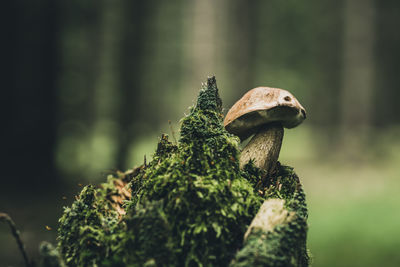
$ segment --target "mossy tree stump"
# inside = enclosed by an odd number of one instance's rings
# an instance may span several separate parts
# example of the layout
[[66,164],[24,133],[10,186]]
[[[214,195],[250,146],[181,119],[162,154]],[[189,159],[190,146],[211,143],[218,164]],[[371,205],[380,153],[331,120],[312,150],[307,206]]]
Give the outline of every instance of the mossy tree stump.
[[107,182],[98,187],[86,186],[72,206],[65,209],[58,232],[58,246],[52,250],[48,244],[43,253],[43,266],[107,266],[308,266],[308,258],[306,249],[307,215],[305,196],[298,178],[292,168],[279,165],[276,170],[269,178],[251,162],[239,169],[239,139],[225,131],[223,124],[222,103],[218,93],[215,78],[211,76],[201,90],[196,104],[182,121],[179,144],[172,144],[166,135],[162,136],[152,161],[135,169],[110,175]]

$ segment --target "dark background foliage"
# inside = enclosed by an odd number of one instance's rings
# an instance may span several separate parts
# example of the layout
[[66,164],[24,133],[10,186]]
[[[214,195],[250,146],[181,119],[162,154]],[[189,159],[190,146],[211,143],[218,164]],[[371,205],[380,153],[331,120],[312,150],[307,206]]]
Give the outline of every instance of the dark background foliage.
[[[30,254],[37,255],[38,242],[45,239],[54,242],[58,219],[64,205],[69,205],[82,184],[104,181],[103,172],[112,169],[126,169],[142,163],[144,155],[151,157],[161,132],[177,131],[179,120],[193,102],[202,83],[210,73],[216,75],[225,111],[246,91],[260,85],[289,89],[307,109],[309,119],[297,129],[286,131],[281,158],[284,163],[294,166],[305,185],[310,207],[310,226],[309,239],[315,266],[398,266],[400,259],[396,247],[400,246],[397,205],[400,199],[395,189],[399,186],[400,117],[398,109],[399,89],[400,36],[398,32],[400,3],[394,0],[286,1],[203,0],[183,1],[90,0],[84,1],[41,0],[37,1],[18,0],[2,3],[2,106],[3,112],[0,201],[0,210],[10,214],[20,228]],[[22,260],[6,226],[0,224],[0,266],[18,266]]]

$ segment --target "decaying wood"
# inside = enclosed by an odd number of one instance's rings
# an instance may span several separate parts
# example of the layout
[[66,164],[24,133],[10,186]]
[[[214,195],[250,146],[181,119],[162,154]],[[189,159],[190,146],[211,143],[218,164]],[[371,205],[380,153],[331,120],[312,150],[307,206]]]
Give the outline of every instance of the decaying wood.
[[258,229],[262,230],[265,233],[272,232],[276,226],[285,224],[291,221],[296,214],[293,212],[289,212],[284,206],[284,199],[267,199],[260,208],[257,214],[251,223],[248,229],[245,234],[244,238],[246,240],[248,236],[253,230]]

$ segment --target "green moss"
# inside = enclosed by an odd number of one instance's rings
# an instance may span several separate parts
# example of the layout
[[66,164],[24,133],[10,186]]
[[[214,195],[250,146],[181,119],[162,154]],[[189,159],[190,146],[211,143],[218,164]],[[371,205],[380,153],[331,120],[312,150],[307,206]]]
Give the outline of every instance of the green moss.
[[[221,104],[214,78],[210,78],[206,86],[201,91],[196,106],[192,108],[190,114],[182,120],[181,137],[178,145],[179,149],[172,149],[168,155],[163,157],[157,154],[144,174],[132,184],[132,188],[140,188],[133,196],[129,210],[130,214],[137,214],[142,209],[136,205],[147,201],[159,203],[162,207],[163,217],[170,234],[170,241],[175,250],[176,260],[172,265],[227,265],[242,242],[244,232],[261,203],[261,197],[257,195],[249,182],[241,176],[238,163],[238,139],[226,132],[222,124]],[[164,136],[161,141],[163,147],[171,147]],[[153,242],[148,238],[143,245],[147,242]],[[162,262],[155,259],[158,264]]]
[[267,174],[267,172],[256,167],[251,159],[247,164],[244,165],[243,170],[241,170],[241,176],[248,180],[255,190],[263,192],[265,190],[264,185],[262,182],[263,180],[270,181],[270,179],[263,179]]
[[[304,196],[300,189],[298,178],[290,167],[280,167],[267,185],[261,183],[264,172],[257,168],[250,162],[243,170],[239,170],[239,139],[225,131],[223,124],[222,104],[217,89],[215,78],[211,76],[201,90],[196,104],[181,122],[180,139],[177,145],[171,144],[166,134],[162,136],[152,161],[140,167],[125,173],[118,172],[110,176],[107,182],[98,188],[86,186],[71,207],[66,208],[60,220],[58,243],[58,249],[67,266],[227,266],[235,256],[237,251],[243,248],[236,258],[238,264],[255,251],[251,249],[253,241],[260,238],[255,235],[248,239],[243,247],[243,236],[265,198],[285,198],[287,208],[298,213],[297,218],[305,220],[307,213]],[[292,226],[283,226],[279,231],[284,234],[275,237],[268,235],[270,241],[266,245],[267,255],[284,251],[278,246],[286,246],[287,242],[299,242],[303,245],[304,228],[297,228],[303,224],[297,223]],[[121,181],[128,182],[132,193],[131,198],[119,198]],[[302,232],[295,236],[286,242],[286,238],[298,230]],[[121,199],[125,201],[123,207],[127,214],[121,213]],[[293,244],[293,250],[297,252]]]
[[112,235],[118,231],[118,216],[116,211],[112,210],[108,204],[106,199],[97,195],[96,189],[92,186],[86,186],[77,199],[70,208],[65,208],[63,216],[59,220],[60,225],[58,231],[58,247],[65,261],[68,266],[93,266],[98,265],[113,254],[113,240]]
[[42,242],[40,245],[40,249],[39,249],[41,257],[40,265],[38,266],[45,267],[66,267],[66,266],[59,251],[51,244],[47,242]]

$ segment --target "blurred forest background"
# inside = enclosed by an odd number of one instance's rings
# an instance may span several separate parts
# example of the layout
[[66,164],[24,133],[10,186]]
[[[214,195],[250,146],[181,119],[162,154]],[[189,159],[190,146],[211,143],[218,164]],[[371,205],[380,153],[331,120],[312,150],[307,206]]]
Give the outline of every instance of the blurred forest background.
[[[71,204],[81,184],[103,182],[108,170],[130,168],[142,164],[144,155],[150,160],[161,132],[178,134],[179,120],[194,102],[201,84],[210,73],[216,76],[225,111],[249,89],[259,86],[268,86],[289,89],[307,109],[308,119],[298,128],[286,131],[280,161],[294,167],[304,183],[308,198],[310,214],[309,247],[313,254],[314,266],[400,266],[400,226],[400,138],[400,33],[400,0],[379,0],[297,1],[192,0],[188,1],[82,0],[16,0],[3,3],[2,62],[2,107],[3,111],[1,159],[0,210],[11,215],[20,229],[30,255],[37,256],[39,240],[55,241],[57,222],[64,206]],[[21,266],[23,261],[6,225],[0,224],[0,266]]]

